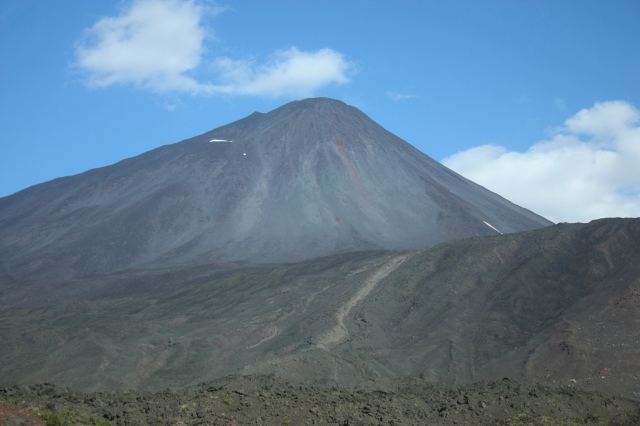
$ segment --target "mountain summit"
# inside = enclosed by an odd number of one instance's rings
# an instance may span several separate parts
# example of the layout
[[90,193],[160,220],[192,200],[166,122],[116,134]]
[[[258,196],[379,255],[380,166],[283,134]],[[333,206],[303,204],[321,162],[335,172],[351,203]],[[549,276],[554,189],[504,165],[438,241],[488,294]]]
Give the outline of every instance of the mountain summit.
[[289,262],[337,252],[372,249],[403,249],[423,247],[453,239],[527,230],[552,224],[547,220],[458,175],[389,132],[355,108],[333,99],[317,98],[291,102],[266,114],[258,113],[187,140],[159,148],[103,168],[40,184],[0,199],[0,253],[3,281],[52,277],[67,278],[80,275],[111,272],[126,269],[237,261],[252,263]]

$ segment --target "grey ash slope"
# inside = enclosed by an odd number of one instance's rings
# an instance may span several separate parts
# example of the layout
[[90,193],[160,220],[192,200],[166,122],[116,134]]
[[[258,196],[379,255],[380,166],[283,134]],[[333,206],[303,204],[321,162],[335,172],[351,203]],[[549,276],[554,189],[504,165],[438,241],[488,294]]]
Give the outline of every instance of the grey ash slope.
[[[62,279],[84,274],[107,273],[134,267],[141,268],[236,261],[252,263],[288,262],[339,252],[368,249],[399,249],[423,247],[453,239],[497,233],[483,222],[487,222],[504,233],[533,229],[551,224],[546,220],[459,176],[379,126],[359,110],[336,100],[317,98],[289,103],[267,114],[258,113],[180,143],[164,146],[113,165],[48,182],[0,199],[0,254],[4,276],[20,280],[56,276]],[[210,143],[215,138],[233,142]]]
[[245,268],[223,274],[213,265],[130,272],[107,276],[95,276],[41,286],[37,283],[19,283],[0,292],[0,383],[47,383],[87,390],[120,389],[159,390],[171,386],[192,385],[232,374],[272,374],[297,382],[356,384],[376,378],[423,377],[426,381],[453,384],[508,378],[620,393],[640,399],[640,337],[640,218],[636,219],[604,219],[585,224],[561,224],[526,232],[451,241],[423,250],[397,252],[350,252],[295,263]]

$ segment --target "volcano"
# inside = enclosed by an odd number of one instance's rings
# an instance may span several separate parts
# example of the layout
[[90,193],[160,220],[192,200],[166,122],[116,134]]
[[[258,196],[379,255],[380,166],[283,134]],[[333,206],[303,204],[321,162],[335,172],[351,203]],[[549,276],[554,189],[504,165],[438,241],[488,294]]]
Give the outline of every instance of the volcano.
[[529,230],[552,224],[547,220],[458,175],[378,125],[355,107],[325,97],[291,102],[266,114],[255,112],[248,117],[184,141],[158,148],[109,166],[46,182],[0,199],[0,280],[8,282],[30,279],[65,279],[84,275],[112,273],[126,269],[235,262],[241,264],[291,262],[334,253],[376,249],[394,250],[426,247],[452,239]]

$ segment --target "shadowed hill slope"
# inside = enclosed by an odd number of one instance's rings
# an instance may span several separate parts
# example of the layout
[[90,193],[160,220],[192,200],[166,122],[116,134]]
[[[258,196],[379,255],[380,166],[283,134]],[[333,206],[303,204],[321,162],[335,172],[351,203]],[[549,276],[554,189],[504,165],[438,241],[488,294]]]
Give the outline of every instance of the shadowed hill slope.
[[252,263],[291,262],[334,253],[359,250],[421,248],[452,239],[497,233],[492,227],[506,233],[548,226],[548,221],[459,176],[379,126],[359,110],[336,100],[320,98],[292,102],[266,114],[257,113],[194,138],[156,149],[113,165],[48,182],[0,199],[0,283],[41,278],[68,278],[97,273],[103,274],[131,268],[150,268],[236,261]]
[[506,377],[529,381],[577,385],[586,388],[623,392],[627,396],[640,397],[638,353],[640,349],[640,219],[606,219],[584,224],[561,224],[533,231],[453,241],[420,251],[345,253],[298,263],[223,272],[213,267],[184,268],[153,271],[152,285],[135,286],[149,270],[117,275],[129,297],[109,294],[108,277],[94,277],[59,284],[57,294],[67,294],[68,300],[47,300],[47,295],[26,292],[22,284],[1,290],[0,329],[0,375],[5,381],[48,382],[85,389],[159,388],[197,383],[232,373],[273,373],[286,379],[349,384],[372,378],[411,376],[434,382],[456,384]]

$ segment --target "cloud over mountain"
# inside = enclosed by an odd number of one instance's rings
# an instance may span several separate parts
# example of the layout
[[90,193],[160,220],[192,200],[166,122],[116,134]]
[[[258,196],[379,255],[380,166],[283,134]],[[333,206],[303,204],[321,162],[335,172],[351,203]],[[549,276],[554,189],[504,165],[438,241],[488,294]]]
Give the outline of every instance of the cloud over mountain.
[[234,94],[265,95],[271,96],[292,95],[309,95],[323,86],[333,83],[342,84],[349,81],[347,74],[352,67],[340,53],[327,48],[312,52],[299,51],[296,47],[274,53],[266,64],[257,64],[251,60],[234,60],[227,58],[218,58],[214,63],[222,79],[227,83],[223,86],[212,87],[211,90]]
[[[216,15],[222,12],[222,8],[213,8],[193,0],[136,0],[115,17],[104,17],[86,30],[83,38],[76,48],[76,66],[84,73],[87,85],[96,88],[103,88],[120,84],[132,84],[137,87],[155,92],[181,92],[196,95],[216,95],[221,94],[275,96],[291,95],[296,96],[309,96],[321,87],[331,84],[342,84],[349,81],[348,75],[354,68],[341,53],[328,48],[311,51],[300,50],[295,47],[274,52],[265,64],[251,59],[234,59],[222,56],[207,60],[205,42],[213,38],[211,30],[204,25],[203,20],[206,15]],[[206,82],[192,76],[202,67],[203,63],[210,63],[213,71]]]
[[640,111],[631,104],[621,101],[596,103],[592,108],[583,109],[565,121],[564,125],[551,131],[549,139],[537,143],[525,152],[508,151],[504,146],[490,145],[478,146],[446,158],[443,163],[457,172],[497,193],[554,221],[588,221],[592,219],[606,217],[640,217],[640,174],[637,169],[640,162]]

